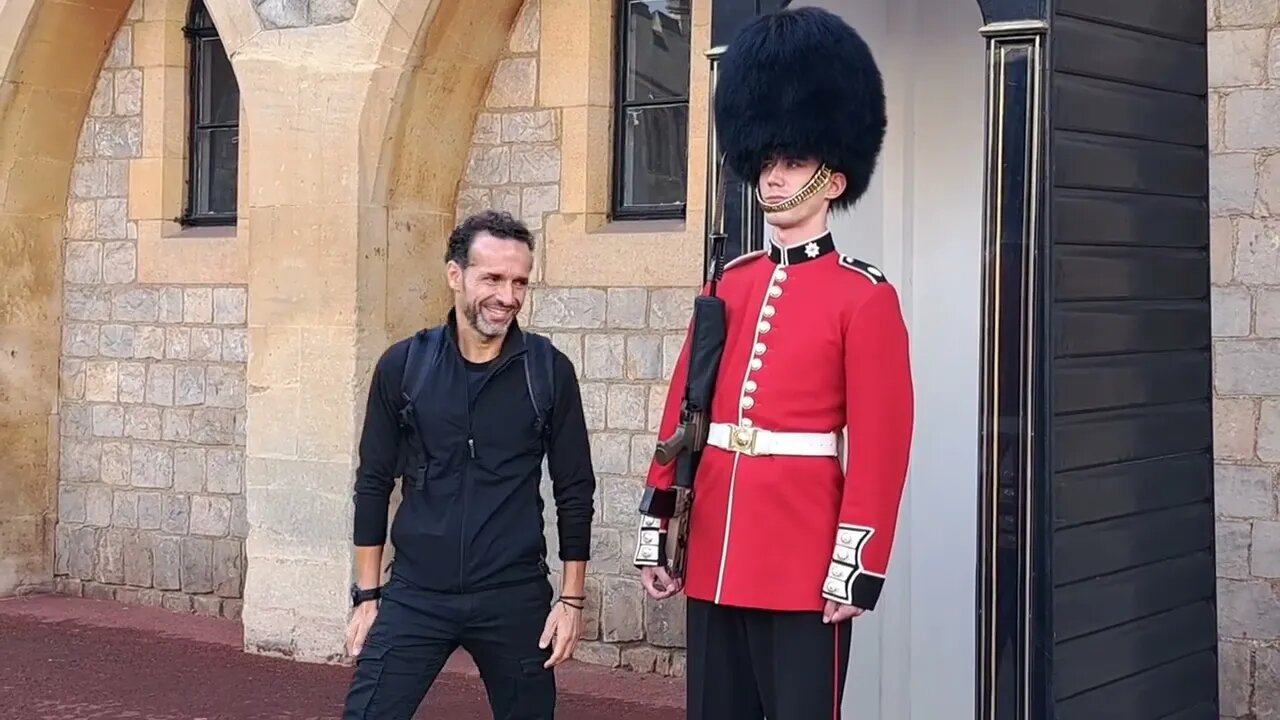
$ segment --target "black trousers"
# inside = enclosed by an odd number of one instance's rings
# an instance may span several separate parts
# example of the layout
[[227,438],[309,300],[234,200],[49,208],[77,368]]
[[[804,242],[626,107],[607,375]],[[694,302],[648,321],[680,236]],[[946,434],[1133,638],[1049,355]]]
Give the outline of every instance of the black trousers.
[[688,720],[838,720],[849,656],[851,625],[849,621],[835,625],[823,624],[821,612],[779,612],[731,607],[687,599],[687,662]]
[[410,720],[449,657],[460,646],[473,657],[484,683],[495,720],[551,720],[554,715],[556,692],[553,670],[543,667],[552,650],[537,647],[554,597],[548,580],[465,594],[437,593],[416,588],[394,578],[385,586],[378,613],[361,651],[346,700],[343,720]]

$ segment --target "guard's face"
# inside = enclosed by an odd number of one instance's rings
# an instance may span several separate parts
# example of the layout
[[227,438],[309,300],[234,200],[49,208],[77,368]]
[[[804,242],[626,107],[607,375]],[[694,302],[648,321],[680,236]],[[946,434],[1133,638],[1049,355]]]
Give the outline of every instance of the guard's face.
[[460,315],[480,334],[488,338],[496,338],[504,335],[524,304],[534,258],[528,246],[519,241],[492,237],[486,233],[479,233],[472,244],[469,255],[469,266],[464,270],[451,261],[448,267],[449,283],[455,294],[455,305]]
[[[791,198],[807,184],[821,166],[817,160],[805,158],[774,157],[763,164],[758,181],[760,195],[767,203],[777,203]],[[800,225],[826,214],[832,199],[839,196],[845,186],[845,177],[839,173],[833,173],[827,185],[795,207],[783,211],[765,213],[766,221],[778,227],[791,227]]]

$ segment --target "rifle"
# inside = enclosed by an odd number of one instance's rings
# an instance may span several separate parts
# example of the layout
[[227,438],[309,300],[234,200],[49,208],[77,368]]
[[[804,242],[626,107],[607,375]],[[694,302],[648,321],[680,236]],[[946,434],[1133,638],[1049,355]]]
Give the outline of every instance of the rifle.
[[[690,513],[694,497],[694,479],[708,435],[710,420],[710,408],[727,332],[725,303],[717,294],[717,287],[723,273],[725,260],[724,203],[725,191],[724,156],[718,150],[712,121],[708,141],[710,160],[708,186],[714,187],[707,233],[710,251],[707,292],[695,298],[690,330],[686,380],[678,424],[673,433],[657,443],[653,459],[662,466],[675,462],[674,503],[663,514],[671,519],[667,532],[674,535],[674,544],[669,553],[673,576],[683,577],[685,569]],[[716,61],[725,48],[719,47],[708,52],[712,67],[712,96],[716,77]],[[641,511],[655,499],[647,493]]]

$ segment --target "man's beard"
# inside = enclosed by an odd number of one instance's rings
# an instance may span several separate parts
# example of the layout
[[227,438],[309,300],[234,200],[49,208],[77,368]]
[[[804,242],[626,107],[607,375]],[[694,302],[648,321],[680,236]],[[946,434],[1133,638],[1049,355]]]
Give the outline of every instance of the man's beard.
[[479,302],[472,302],[466,306],[464,314],[470,325],[480,334],[489,339],[494,339],[504,335],[514,317],[515,309],[498,304],[491,305],[496,309],[511,310],[512,314],[507,321],[499,325],[490,322],[485,318]]

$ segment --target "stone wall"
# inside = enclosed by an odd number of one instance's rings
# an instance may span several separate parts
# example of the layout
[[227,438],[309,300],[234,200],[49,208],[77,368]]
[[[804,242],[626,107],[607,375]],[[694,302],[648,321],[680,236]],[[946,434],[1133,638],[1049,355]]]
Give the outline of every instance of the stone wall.
[[[538,236],[534,285],[520,319],[527,328],[546,334],[573,361],[578,373],[597,477],[596,518],[587,586],[587,634],[576,655],[579,660],[652,672],[682,674],[684,663],[683,597],[658,604],[647,600],[631,561],[641,488],[654,445],[666,387],[662,379],[670,377],[692,307],[693,289],[554,285],[545,282],[547,257],[543,231],[548,217],[560,211],[563,110],[545,107],[538,96],[541,28],[539,0],[527,0],[511,35],[508,51],[495,69],[483,111],[478,116],[467,168],[458,193],[458,219],[483,208],[506,210],[522,218]],[[554,572],[558,567],[554,503],[545,480],[547,543]]]
[[64,234],[63,334],[60,369],[60,451],[55,576],[62,592],[169,607],[174,610],[235,617],[240,616],[247,520],[242,481],[245,437],[246,288],[242,285],[156,285],[139,282],[138,226],[130,199],[163,192],[161,188],[131,186],[131,163],[144,156],[144,117],[144,70],[135,64],[135,30],[143,19],[139,1],[118,32],[101,74],[82,128],[71,181]]
[[1209,60],[1210,100],[1213,319],[1216,402],[1216,498],[1218,518],[1219,618],[1223,718],[1263,718],[1280,714],[1280,517],[1277,506],[1280,464],[1280,119],[1280,3],[1245,0],[1218,0],[1210,10]]

